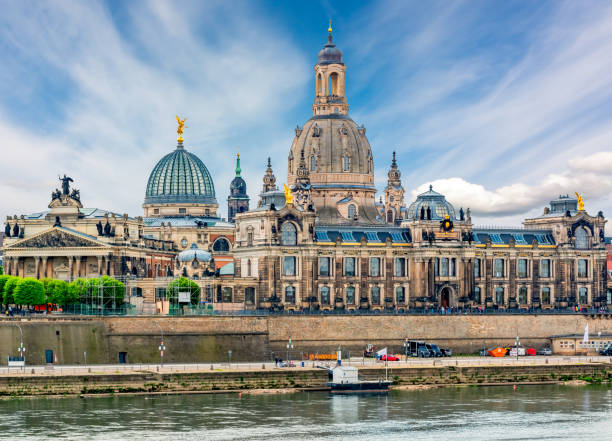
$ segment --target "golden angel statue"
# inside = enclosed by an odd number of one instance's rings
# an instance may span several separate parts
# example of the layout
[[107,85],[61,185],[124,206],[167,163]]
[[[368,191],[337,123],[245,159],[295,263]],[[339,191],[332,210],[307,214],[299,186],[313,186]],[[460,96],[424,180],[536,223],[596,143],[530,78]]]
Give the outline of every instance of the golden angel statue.
[[293,202],[293,196],[290,188],[285,184],[283,184],[284,186],[284,190],[285,194],[286,204],[292,204]]
[[582,195],[579,195],[576,191],[575,195],[576,194],[578,205],[578,210],[580,211],[584,211],[584,203]]
[[183,142],[182,133],[183,135],[183,128],[188,126],[184,126],[186,119],[180,119],[177,114],[176,119],[178,124],[177,133],[179,135],[178,140],[178,142]]

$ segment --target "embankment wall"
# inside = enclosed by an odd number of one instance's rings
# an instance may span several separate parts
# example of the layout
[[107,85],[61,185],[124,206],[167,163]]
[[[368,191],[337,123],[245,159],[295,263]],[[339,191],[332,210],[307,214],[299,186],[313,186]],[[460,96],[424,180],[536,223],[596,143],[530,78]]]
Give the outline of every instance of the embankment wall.
[[120,351],[127,353],[127,363],[146,363],[159,361],[160,326],[164,334],[165,362],[204,362],[228,360],[228,350],[232,350],[232,361],[251,361],[270,360],[273,353],[286,359],[287,343],[290,337],[294,346],[289,357],[296,359],[303,353],[329,353],[340,347],[354,356],[360,354],[367,342],[379,347],[388,347],[390,352],[401,352],[404,337],[435,342],[458,353],[475,353],[484,346],[512,343],[518,333],[523,344],[538,348],[549,343],[552,335],[582,333],[587,322],[592,334],[612,332],[612,319],[606,316],[548,315],[496,315],[406,316],[280,316],[258,317],[81,317],[75,318],[54,316],[31,318],[0,318],[0,365],[6,365],[8,355],[17,355],[20,338],[19,324],[22,329],[28,364],[41,364],[45,362],[45,350],[52,350],[60,364],[84,364],[86,351],[88,363],[118,363]]

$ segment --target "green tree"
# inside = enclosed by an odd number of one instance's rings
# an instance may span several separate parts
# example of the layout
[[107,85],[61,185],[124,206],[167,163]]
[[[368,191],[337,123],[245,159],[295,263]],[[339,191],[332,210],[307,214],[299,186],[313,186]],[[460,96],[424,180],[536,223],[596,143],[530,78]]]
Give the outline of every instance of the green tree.
[[16,304],[21,305],[26,305],[30,306],[35,305],[40,305],[45,303],[45,295],[44,284],[40,281],[36,279],[27,277],[19,280],[14,290],[14,299]]
[[3,303],[7,306],[12,304],[16,304],[14,298],[14,291],[18,283],[21,279],[15,276],[9,276],[4,285],[3,292]]
[[4,274],[4,270],[2,265],[0,265],[0,275],[3,275]]
[[4,287],[6,283],[12,276],[8,275],[0,275],[0,302],[2,302],[3,296]]
[[180,277],[180,278],[169,283],[167,290],[167,299],[174,303],[178,302],[178,295],[179,291],[190,291],[190,296],[191,304],[196,305],[200,302],[200,287],[193,281],[184,277]]
[[90,279],[88,282],[88,292],[87,297],[91,297],[93,303],[100,304],[100,297],[102,301],[102,305],[106,307],[110,307],[114,304],[119,305],[123,304],[125,295],[125,285],[121,282],[109,276],[104,276],[100,279]]
[[69,285],[66,281],[62,280],[51,280],[46,283],[45,288],[45,292],[47,297],[47,301],[54,304],[61,305],[65,305],[69,304],[74,303],[72,296],[72,294],[69,290]]
[[68,284],[68,296],[71,301],[70,303],[84,303],[86,300],[88,294],[89,284],[88,280],[84,278],[78,278]]

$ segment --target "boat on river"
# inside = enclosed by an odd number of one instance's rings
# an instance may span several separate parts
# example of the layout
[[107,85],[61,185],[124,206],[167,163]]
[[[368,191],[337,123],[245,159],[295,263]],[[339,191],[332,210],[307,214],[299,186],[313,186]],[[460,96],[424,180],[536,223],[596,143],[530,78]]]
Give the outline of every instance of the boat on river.
[[328,370],[330,380],[327,384],[330,388],[331,394],[386,394],[393,381],[385,380],[360,380],[358,376],[358,368],[351,366],[346,366],[339,364]]

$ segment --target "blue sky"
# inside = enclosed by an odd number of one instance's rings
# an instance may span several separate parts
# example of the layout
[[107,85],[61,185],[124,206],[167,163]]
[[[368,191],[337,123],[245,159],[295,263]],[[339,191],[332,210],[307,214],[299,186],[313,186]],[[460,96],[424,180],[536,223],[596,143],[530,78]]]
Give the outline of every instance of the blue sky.
[[59,173],[73,176],[85,205],[140,215],[147,177],[157,161],[175,147],[175,113],[188,118],[184,144],[208,165],[223,213],[233,172],[235,151],[240,147],[243,174],[255,206],[268,155],[280,183],[286,179],[287,157],[296,126],[311,117],[316,55],[326,40],[327,19],[333,19],[334,37],[347,65],[347,93],[352,119],[365,126],[374,152],[376,183],[382,191],[392,151],[396,149],[408,203],[431,183],[457,206],[471,207],[475,224],[519,224],[522,218],[540,214],[549,200],[561,194],[582,192],[590,214],[612,211],[612,2],[515,1],[259,2],[71,1],[50,2],[6,1],[0,19],[0,168],[1,216],[45,210]]

